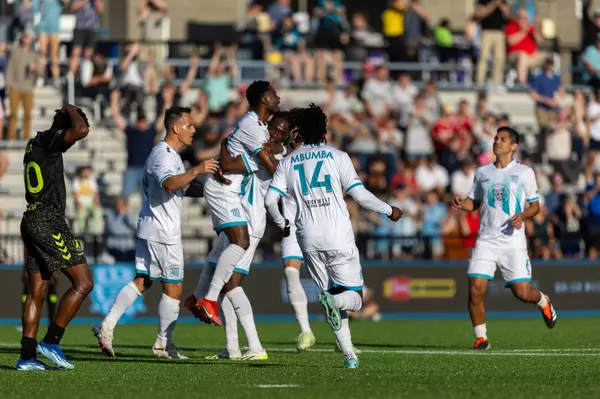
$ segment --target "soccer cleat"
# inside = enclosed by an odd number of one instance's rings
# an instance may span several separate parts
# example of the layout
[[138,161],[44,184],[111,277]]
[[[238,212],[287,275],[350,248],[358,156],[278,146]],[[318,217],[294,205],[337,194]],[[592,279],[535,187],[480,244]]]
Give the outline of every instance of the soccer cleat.
[[326,313],[327,322],[331,328],[335,331],[339,331],[341,328],[341,320],[340,311],[335,306],[335,301],[332,295],[328,291],[324,291],[319,294],[318,299],[320,303],[323,307]]
[[264,349],[260,351],[250,350],[249,350],[240,358],[236,360],[239,360],[245,361],[262,360],[268,360],[268,355],[267,353]]
[[[342,353],[343,351],[341,348],[340,343],[336,341],[335,351],[338,352]],[[361,350],[357,348],[353,345],[352,348],[354,353],[357,354],[357,355],[362,353],[362,350]]]
[[74,369],[74,365],[67,360],[61,349],[59,345],[55,344],[48,344],[41,340],[37,345],[37,352],[58,366],[67,369]]
[[224,349],[217,353],[217,354],[204,357],[204,359],[209,360],[219,360],[224,359],[235,360],[239,360],[243,357],[241,351],[230,351],[226,349]]
[[179,348],[173,344],[169,344],[165,347],[161,344],[159,340],[156,340],[152,350],[155,355],[159,357],[171,359],[184,360],[189,358],[179,353]]
[[16,369],[20,371],[37,371],[56,370],[57,368],[52,367],[45,364],[34,358],[28,360],[24,360],[20,358],[17,363]]
[[353,356],[345,358],[344,363],[345,368],[350,369],[357,369],[359,365],[358,358],[357,358]]
[[544,307],[540,309],[542,313],[545,322],[548,328],[551,329],[556,325],[557,318],[557,314],[548,296],[545,296],[547,303]]
[[184,307],[188,309],[194,316],[196,318],[200,319],[200,321],[207,323],[211,322],[210,321],[205,319],[202,315],[199,308],[197,306],[198,299],[192,294],[187,298],[186,299],[184,303]]
[[204,298],[201,298],[196,305],[200,314],[201,319],[208,323],[212,323],[218,326],[223,326],[219,315],[219,306],[217,302],[208,300]]
[[486,350],[490,348],[491,346],[487,338],[481,337],[479,339],[478,337],[473,347],[473,349],[478,350]]
[[311,332],[303,332],[298,336],[296,349],[300,352],[306,350],[315,345],[316,339],[313,333]]
[[98,341],[98,345],[101,349],[103,353],[107,356],[111,358],[115,358],[115,353],[113,347],[113,330],[108,329],[104,325],[100,324],[93,325],[92,331],[94,335]]

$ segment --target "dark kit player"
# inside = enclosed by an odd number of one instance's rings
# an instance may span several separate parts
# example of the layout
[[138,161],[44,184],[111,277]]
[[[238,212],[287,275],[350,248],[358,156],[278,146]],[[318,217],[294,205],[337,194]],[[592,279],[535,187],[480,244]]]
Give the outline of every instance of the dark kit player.
[[[24,159],[24,180],[26,188],[27,209],[21,223],[21,233],[27,253],[28,293],[22,317],[23,335],[21,342],[21,356],[17,364],[17,370],[46,370],[50,368],[36,359],[36,351],[60,367],[71,369],[75,367],[66,358],[59,346],[66,327],[74,317],[84,300],[93,289],[93,281],[82,249],[72,233],[65,219],[66,193],[64,178],[63,154],[76,142],[87,137],[89,130],[89,124],[82,110],[73,105],[68,105],[56,112],[51,129],[41,132],[27,143]],[[57,313],[42,341],[36,342],[43,302],[47,296],[48,290],[53,274],[59,270],[68,278],[72,285],[59,302]]]

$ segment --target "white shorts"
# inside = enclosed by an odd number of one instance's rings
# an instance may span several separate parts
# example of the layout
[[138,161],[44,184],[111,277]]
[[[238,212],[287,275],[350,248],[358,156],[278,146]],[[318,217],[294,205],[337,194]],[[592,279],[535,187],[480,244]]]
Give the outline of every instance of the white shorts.
[[221,185],[213,179],[208,179],[204,187],[204,196],[210,208],[212,215],[213,228],[216,232],[220,232],[225,228],[233,226],[248,225],[246,215],[242,206],[241,196],[239,194],[223,189]]
[[304,252],[304,260],[313,280],[321,290],[326,290],[333,287],[343,287],[349,290],[359,291],[363,289],[364,282],[361,268],[358,249],[354,248],[339,250],[320,250],[308,252]]
[[184,262],[183,249],[181,243],[177,244],[165,244],[138,238],[135,266],[137,274],[143,274],[148,275],[151,280],[158,280],[163,282],[174,283],[183,282],[184,276]]
[[247,176],[242,184],[242,198],[241,202],[248,222],[248,229],[249,235],[261,239],[264,235],[267,220],[266,209],[264,203],[264,199],[266,194],[258,183],[258,179],[253,174]]
[[[250,269],[256,250],[261,240],[261,239],[251,236],[250,237],[250,245],[233,270],[233,272],[238,272],[248,276]],[[216,265],[221,255],[230,243],[225,233],[220,233],[215,243],[215,245],[208,256],[208,264],[214,266]]]
[[303,257],[301,249],[298,243],[296,233],[295,234],[295,227],[290,233],[289,237],[283,237],[281,243],[282,257],[284,262],[290,260],[298,260],[302,261]]
[[506,283],[504,287],[508,287],[517,282],[530,282],[532,274],[531,269],[530,260],[526,249],[518,248],[498,248],[496,245],[484,242],[478,242],[475,247],[472,253],[468,269],[468,277],[481,277],[493,280],[496,269],[499,268]]

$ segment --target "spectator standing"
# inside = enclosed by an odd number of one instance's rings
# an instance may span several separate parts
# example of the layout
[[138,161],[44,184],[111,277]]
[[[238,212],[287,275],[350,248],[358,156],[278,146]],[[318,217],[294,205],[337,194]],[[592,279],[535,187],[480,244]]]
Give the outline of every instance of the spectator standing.
[[419,49],[422,43],[423,34],[427,26],[429,17],[425,7],[421,4],[421,0],[409,0],[410,3],[405,12],[404,19],[404,61],[409,62],[419,62]]
[[237,48],[231,45],[227,53],[228,68],[220,61],[224,53],[223,48],[220,43],[215,43],[214,52],[209,65],[204,84],[204,89],[208,97],[208,103],[210,112],[217,113],[224,113],[225,109],[229,102],[229,90],[237,70],[235,56]]
[[305,39],[296,26],[295,22],[291,16],[286,16],[281,23],[281,26],[275,37],[274,44],[275,48],[283,54],[285,62],[289,65],[293,79],[296,83],[313,82],[314,78],[314,59],[308,52]]
[[273,28],[277,30],[281,27],[283,22],[286,17],[291,17],[293,13],[291,5],[291,0],[278,0],[270,6],[267,11],[272,22]]
[[48,57],[51,62],[51,75],[53,80],[53,84],[58,87],[60,80],[59,51],[60,45],[60,20],[63,8],[68,2],[68,0],[38,0],[39,10],[41,13],[41,18],[37,28],[39,33],[39,44],[45,73]]
[[129,118],[132,106],[135,104],[139,115],[144,113],[144,105],[146,90],[150,79],[148,74],[151,69],[147,63],[141,60],[140,54],[141,46],[139,43],[133,43],[128,46],[119,63],[119,70],[121,73],[118,85],[121,92],[121,98],[123,99],[122,112]]
[[415,97],[415,102],[412,111],[409,116],[407,126],[404,149],[408,159],[414,161],[433,155],[433,141],[430,132],[433,121],[434,122],[426,108],[425,99],[423,95],[420,94]]
[[594,88],[594,92],[600,90],[600,32],[599,32],[594,43],[589,45],[586,47],[582,56],[582,60],[588,72],[587,76],[589,79],[589,84]]
[[540,32],[536,29],[535,25],[529,22],[529,16],[527,10],[523,8],[518,11],[516,19],[508,22],[505,29],[506,37],[508,45],[507,54],[510,63],[516,65],[517,71],[517,79],[520,84],[525,84],[530,70],[542,66],[547,56],[544,52],[540,52],[537,48],[542,39]]
[[367,80],[362,91],[362,97],[365,103],[369,116],[373,118],[376,121],[380,121],[386,118],[390,113],[392,102],[392,85],[389,79],[389,70],[384,66],[380,66],[377,70],[375,77]]
[[151,43],[145,43],[142,49],[142,53],[145,59],[164,60],[167,56],[167,45],[156,43],[158,41],[169,41],[168,37],[164,38],[164,32],[169,30],[167,14],[168,9],[166,0],[140,0],[139,8],[141,39],[144,42],[153,42]]
[[343,50],[345,45],[349,42],[348,25],[345,8],[340,0],[319,0],[318,6],[314,11],[314,15],[317,20],[317,27],[314,40],[314,46],[317,51],[317,77],[320,82],[325,82],[327,79],[326,55],[330,53],[333,61],[334,71],[333,79],[337,85],[343,83],[343,59],[344,55]]
[[398,82],[394,84],[392,88],[391,99],[392,104],[391,107],[393,111],[397,113],[400,127],[406,129],[411,112],[415,97],[418,93],[418,89],[412,82],[411,74],[406,73],[401,73],[398,78]]
[[390,62],[400,62],[404,60],[406,53],[404,37],[404,23],[406,8],[406,0],[390,0],[388,8],[383,11],[381,18],[382,18],[383,32],[385,38],[387,42],[388,50],[388,57]]
[[453,194],[462,198],[466,198],[471,189],[474,181],[475,171],[475,165],[471,159],[467,158],[461,163],[461,168],[453,173],[451,177],[451,190]]
[[111,256],[113,256],[116,262],[133,262],[135,259],[136,241],[137,221],[135,215],[131,214],[129,210],[128,200],[124,197],[120,197],[115,200],[114,209],[107,209],[107,214],[105,230],[106,242],[107,250]]
[[100,16],[104,11],[104,4],[103,0],[73,0],[71,7],[71,11],[76,15],[76,27],[73,36],[73,45],[69,72],[74,77],[79,67],[79,63],[82,52],[85,59],[91,60],[98,37],[98,30],[100,27]]
[[24,113],[23,130],[23,139],[28,141],[31,131],[32,112],[34,103],[34,89],[36,77],[41,74],[40,56],[31,49],[34,33],[30,30],[26,30],[20,40],[20,45],[9,45],[0,47],[0,52],[8,52],[10,56],[7,67],[6,76],[6,84],[9,91],[10,107],[10,117],[8,131],[8,140],[15,140],[17,137],[17,120],[19,108],[22,104]]
[[554,71],[554,63],[552,58],[548,58],[544,64],[543,72],[534,78],[531,85],[530,92],[532,97],[535,102],[535,110],[537,121],[542,133],[542,140],[545,136],[545,131],[548,126],[557,120],[558,112],[558,103],[556,96],[562,85],[560,76],[556,75]]
[[504,32],[506,22],[510,15],[510,10],[506,0],[478,0],[476,6],[475,15],[480,21],[482,33],[481,55],[478,61],[477,70],[477,84],[481,85],[485,84],[489,57],[493,52],[493,82],[496,88],[500,88],[502,83],[506,57],[506,38]]
[[110,100],[110,87],[113,80],[113,71],[112,64],[108,62],[104,56],[98,53],[93,55],[92,60],[84,60],[81,65],[80,72],[80,82],[82,90],[82,96],[92,99],[96,99],[97,96],[101,96],[107,104]]

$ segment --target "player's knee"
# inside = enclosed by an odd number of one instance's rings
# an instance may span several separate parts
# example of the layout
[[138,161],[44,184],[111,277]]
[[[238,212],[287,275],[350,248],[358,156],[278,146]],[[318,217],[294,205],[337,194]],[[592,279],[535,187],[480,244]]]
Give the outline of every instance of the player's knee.
[[471,284],[469,288],[469,300],[472,302],[478,302],[482,300],[485,294],[485,286],[484,286],[480,284]]
[[48,294],[48,287],[44,285],[40,286],[30,288],[30,295],[27,296],[28,300],[30,298],[35,301],[38,302],[45,300]]
[[80,293],[85,296],[89,295],[92,291],[94,287],[94,283],[91,277],[92,276],[88,277],[85,277],[78,281],[73,285],[73,289],[74,289]]

